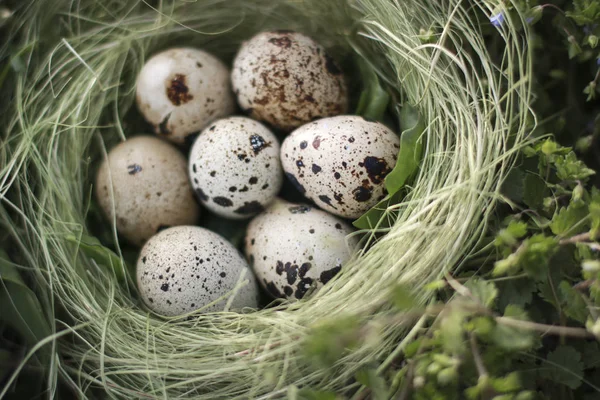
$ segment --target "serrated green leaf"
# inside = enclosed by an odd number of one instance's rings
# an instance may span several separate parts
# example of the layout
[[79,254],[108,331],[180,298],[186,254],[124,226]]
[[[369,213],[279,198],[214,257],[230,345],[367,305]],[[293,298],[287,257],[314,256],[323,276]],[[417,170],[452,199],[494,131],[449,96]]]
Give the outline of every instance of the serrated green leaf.
[[533,294],[536,290],[536,286],[533,280],[529,279],[513,279],[508,281],[500,282],[497,285],[499,292],[497,304],[498,310],[503,311],[510,303],[521,307],[524,307],[532,302]]
[[[498,323],[489,338],[497,345],[507,351],[520,351],[529,349],[535,344],[533,333],[530,331],[516,327],[509,326]],[[520,307],[511,304],[506,307],[504,315],[506,317],[518,320],[529,320],[527,313]]]
[[566,15],[570,18],[574,20],[578,25],[591,25],[597,22],[600,17],[600,3],[595,1],[577,2],[576,1],[572,3],[576,6],[574,11],[567,11]]
[[400,149],[395,167],[385,178],[385,185],[388,193],[392,195],[398,192],[415,173],[419,166],[421,160],[423,148],[423,133],[426,127],[423,118],[417,109],[407,104],[402,107],[399,117],[401,126],[403,130],[400,139]]
[[522,263],[523,269],[528,275],[536,279],[542,279],[548,268],[549,260],[555,253],[558,248],[558,243],[554,237],[547,237],[542,234],[537,234],[527,239],[523,244],[523,251],[520,257],[520,262]]
[[494,390],[500,393],[504,393],[516,391],[521,388],[521,384],[518,372],[513,372],[503,377],[494,378],[490,379],[490,384]]
[[543,363],[540,375],[545,378],[554,382],[565,385],[572,389],[577,389],[582,383],[584,365],[581,359],[581,354],[573,347],[566,345],[561,345],[547,355],[547,363]]
[[563,156],[556,157],[554,162],[556,169],[556,173],[558,178],[563,181],[579,180],[583,180],[595,174],[595,171],[589,168],[580,160],[578,160],[576,155],[572,150],[569,153]]
[[551,230],[555,235],[566,236],[581,233],[589,229],[589,223],[584,222],[588,214],[588,209],[584,202],[572,202],[566,207],[562,207],[554,216],[550,225]]
[[507,227],[499,231],[494,242],[495,246],[499,247],[503,245],[510,246],[515,246],[519,239],[523,238],[527,233],[528,226],[526,222],[520,221],[512,220]]
[[584,369],[595,369],[600,366],[600,346],[598,341],[580,341],[576,343],[577,347],[577,351],[581,354],[583,365],[584,363]]
[[580,293],[575,289],[572,286],[569,282],[563,280],[559,285],[559,292],[562,302],[562,310],[567,316],[579,322],[584,323],[588,317],[589,313],[587,306]]
[[523,200],[525,204],[529,207],[533,209],[541,209],[543,205],[544,199],[548,194],[549,192],[546,182],[542,178],[537,175],[529,173],[525,176],[524,183],[524,189]]
[[467,287],[473,296],[477,298],[485,307],[491,308],[496,300],[498,293],[498,291],[494,283],[477,278],[474,278],[465,283],[465,287]]

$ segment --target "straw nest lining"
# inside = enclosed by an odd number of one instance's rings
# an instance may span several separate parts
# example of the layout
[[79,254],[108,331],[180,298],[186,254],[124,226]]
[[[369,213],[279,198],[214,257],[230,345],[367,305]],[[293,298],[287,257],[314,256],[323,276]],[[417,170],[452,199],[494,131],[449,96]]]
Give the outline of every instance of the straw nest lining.
[[[495,35],[504,56],[493,61],[485,47],[481,26],[494,10],[495,2],[483,0],[471,1],[295,0],[214,0],[174,3],[130,1],[54,0],[32,4],[23,21],[23,46],[37,42],[28,71],[17,79],[13,118],[2,153],[1,193],[4,198],[0,215],[5,229],[10,232],[34,278],[49,320],[55,320],[56,337],[50,343],[58,350],[50,365],[49,390],[54,390],[58,375],[71,380],[83,396],[93,395],[89,388],[101,386],[110,397],[177,398],[291,397],[297,387],[343,390],[353,385],[350,378],[363,366],[378,360],[384,369],[401,347],[412,322],[392,317],[387,302],[390,289],[401,282],[418,289],[461,262],[481,236],[515,152],[524,143],[530,114],[529,60],[526,31],[517,29],[524,21],[513,21],[508,13]],[[147,56],[169,45],[195,45],[230,60],[241,41],[259,30],[284,27],[306,32],[341,55],[354,51],[375,62],[387,84],[401,89],[406,102],[417,105],[427,120],[425,156],[409,196],[384,218],[395,218],[395,223],[369,251],[358,256],[320,292],[305,301],[246,314],[228,313],[200,314],[192,318],[167,321],[147,316],[131,289],[119,284],[109,268],[84,255],[67,236],[87,233],[86,219],[90,206],[92,160],[98,159],[109,145],[133,133],[125,118],[133,104],[135,76]],[[332,317],[356,316],[370,337],[327,370],[316,368],[303,352],[311,327]],[[435,33],[433,44],[424,43],[419,35],[430,27]],[[420,291],[423,303],[429,295]],[[60,24],[48,22],[60,17]]]

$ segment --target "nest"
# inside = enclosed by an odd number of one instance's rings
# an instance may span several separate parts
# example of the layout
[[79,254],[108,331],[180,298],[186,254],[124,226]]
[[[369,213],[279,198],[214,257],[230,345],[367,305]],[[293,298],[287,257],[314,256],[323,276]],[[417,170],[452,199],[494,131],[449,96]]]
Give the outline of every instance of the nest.
[[[423,304],[433,296],[422,287],[461,265],[482,237],[504,178],[531,126],[528,33],[518,12],[495,8],[496,1],[279,0],[205,0],[193,2],[58,0],[33,3],[22,17],[19,42],[30,60],[28,69],[18,77],[2,154],[0,220],[18,250],[20,263],[27,267],[54,334],[38,346],[51,348],[48,389],[53,392],[59,379],[67,379],[82,397],[93,397],[99,387],[111,398],[292,398],[305,387],[348,394],[360,386],[352,377],[367,364],[385,371],[420,327],[419,320],[407,314],[400,318],[389,301],[391,292],[399,283],[415,291]],[[147,314],[133,287],[119,280],[120,263],[130,255],[120,249],[115,228],[98,222],[91,194],[95,165],[110,146],[141,129],[134,115],[135,78],[147,57],[168,46],[196,45],[230,62],[241,41],[264,29],[287,28],[307,33],[344,60],[365,59],[394,94],[394,102],[415,106],[426,120],[424,156],[405,198],[384,210],[380,223],[369,231],[368,250],[360,253],[326,286],[310,298],[249,313],[218,312],[165,320]],[[333,330],[348,324],[358,327],[359,336],[325,367],[314,360],[315,332]],[[484,36],[491,35],[500,56],[491,57]],[[502,24],[490,24],[490,17],[503,13]],[[115,257],[103,257],[104,245],[114,251]],[[103,244],[89,242],[92,236],[100,237]]]

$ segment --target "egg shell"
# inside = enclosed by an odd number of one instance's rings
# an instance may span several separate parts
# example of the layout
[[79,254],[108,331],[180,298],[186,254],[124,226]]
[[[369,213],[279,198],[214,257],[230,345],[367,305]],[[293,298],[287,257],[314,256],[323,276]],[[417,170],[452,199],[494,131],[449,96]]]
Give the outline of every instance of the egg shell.
[[[180,226],[164,230],[152,237],[142,249],[137,264],[137,283],[140,294],[145,304],[156,313],[167,316],[174,316],[188,313],[205,306],[234,290],[243,272],[247,284],[239,289],[231,303],[231,309],[235,310],[247,307],[257,308],[259,299],[259,292],[256,280],[243,257],[232,245],[219,235],[204,228],[191,226]],[[207,312],[223,310],[228,300],[227,298],[202,310]]]
[[232,72],[232,83],[239,105],[253,118],[264,121],[279,129],[288,131],[317,118],[331,116],[345,113],[348,106],[347,87],[341,70],[320,44],[300,33],[289,31],[274,31],[260,33],[243,43],[234,61]]
[[200,211],[188,181],[186,159],[174,146],[158,138],[150,136],[138,136],[130,138],[114,147],[100,165],[96,179],[96,196],[102,210],[109,220],[115,219],[117,231],[132,244],[141,245],[159,230],[172,226],[194,224],[198,219]]
[[349,236],[353,231],[352,227],[342,220],[316,208],[303,204],[296,204],[277,199],[266,211],[253,219],[249,225],[245,239],[245,253],[261,285],[274,297],[286,297],[292,299],[301,299],[312,285],[316,285],[317,290],[334,277],[350,257],[358,242],[355,236]]
[[201,203],[211,211],[226,218],[235,219],[248,218],[264,210],[274,199],[281,187],[283,180],[283,173],[280,162],[280,147],[276,137],[261,123],[245,117],[230,117],[216,121],[199,135],[191,150],[189,161],[189,172],[191,183]]
[[148,122],[154,126],[156,133],[177,144],[185,143],[187,137],[198,132],[214,120],[234,113],[235,101],[230,85],[230,73],[225,64],[211,54],[201,50],[190,48],[173,48],[154,55],[148,60],[139,73],[136,85],[136,97],[138,108]]
[[386,196],[384,181],[385,176],[394,168],[399,150],[400,141],[398,136],[384,125],[374,121],[370,121],[358,116],[336,116],[315,121],[299,128],[290,134],[281,145],[281,160],[285,174],[303,194],[321,208],[333,214],[347,218],[358,218]]

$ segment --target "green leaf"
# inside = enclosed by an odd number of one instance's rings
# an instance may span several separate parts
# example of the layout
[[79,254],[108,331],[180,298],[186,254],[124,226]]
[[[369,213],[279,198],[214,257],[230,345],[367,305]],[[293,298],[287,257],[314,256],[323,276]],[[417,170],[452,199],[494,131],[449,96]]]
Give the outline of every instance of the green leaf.
[[371,393],[371,397],[375,400],[386,400],[389,398],[387,385],[384,378],[377,374],[374,369],[362,369],[355,374],[356,380],[364,386],[370,389]]
[[[490,336],[491,341],[500,347],[508,351],[518,351],[530,349],[534,344],[534,337],[532,332],[525,329],[504,325],[498,323]],[[503,316],[519,320],[529,320],[526,312],[518,306],[512,305],[507,305]]]
[[575,11],[569,11],[565,14],[575,21],[579,25],[590,25],[596,23],[600,18],[600,4],[596,1],[587,1],[583,2],[572,2],[575,6]]
[[550,225],[552,232],[556,235],[564,236],[577,234],[586,231],[590,226],[584,221],[588,214],[588,208],[584,202],[570,202],[567,207],[562,207],[554,216]]
[[366,118],[381,121],[390,100],[390,95],[382,87],[378,76],[374,69],[362,58],[358,58],[357,62],[361,76],[361,80],[364,84],[364,88],[360,96],[355,114],[360,115]]
[[358,344],[359,336],[359,324],[357,319],[352,317],[344,317],[330,320],[320,323],[312,328],[309,336],[303,348],[309,357],[322,367],[331,367],[344,353]]
[[593,238],[597,238],[600,233],[600,191],[594,186],[591,191],[590,201],[588,207],[591,228],[590,233]]
[[23,281],[16,267],[9,259],[4,250],[0,250],[0,320],[13,327],[23,338],[29,346],[33,346],[42,339],[48,336],[52,333],[48,322],[43,313],[41,304],[35,294]]
[[399,119],[403,130],[400,140],[400,149],[394,169],[386,176],[385,181],[386,188],[389,194],[392,195],[399,191],[416,172],[419,166],[422,155],[423,147],[423,133],[426,127],[423,119],[418,110],[407,104],[401,108]]
[[474,278],[465,283],[465,287],[467,287],[471,293],[475,297],[486,307],[490,308],[493,306],[498,295],[498,291],[494,283],[477,278]]
[[580,293],[575,289],[571,285],[568,281],[563,280],[559,285],[559,292],[562,302],[562,310],[568,317],[584,324],[589,314],[587,306]]
[[516,391],[521,388],[521,384],[518,372],[513,372],[503,377],[494,378],[490,379],[490,384],[494,390],[500,393],[504,393]]
[[402,285],[398,285],[393,288],[391,295],[391,301],[394,305],[394,306],[400,310],[407,310],[412,308],[418,305],[414,295],[409,288]]
[[498,283],[499,293],[497,304],[500,311],[503,311],[510,303],[521,307],[524,307],[532,302],[533,294],[536,290],[536,285],[532,279],[511,279],[511,280]]
[[523,195],[525,187],[524,185],[525,173],[519,168],[513,168],[507,175],[501,187],[501,191],[503,195],[507,197],[511,200],[517,203],[523,202]]
[[457,309],[453,309],[450,313],[443,318],[440,325],[440,332],[444,349],[449,353],[462,353],[465,348],[465,343],[463,322],[466,317],[465,313],[461,310]]
[[119,256],[110,249],[105,246],[95,237],[83,234],[78,237],[72,235],[68,235],[64,238],[69,242],[75,244],[86,256],[93,259],[99,265],[109,268],[120,282],[125,282],[128,271],[127,265],[123,262]]
[[565,385],[572,389],[577,389],[582,383],[584,365],[581,359],[581,354],[573,347],[566,345],[561,345],[547,355],[547,363],[544,363],[540,372],[541,376],[553,382]]
[[557,156],[554,162],[556,169],[557,176],[561,181],[583,180],[595,174],[595,171],[589,168],[580,160],[578,160],[576,155],[572,150],[569,153],[563,156]]
[[538,209],[542,208],[544,199],[548,194],[548,188],[545,181],[537,175],[530,173],[526,175],[524,182],[524,189],[523,200],[527,206],[533,209]]
[[[399,191],[391,196],[388,195],[381,201],[360,217],[352,223],[357,229],[372,229],[377,226],[380,229],[388,228],[394,224],[396,212],[392,210],[388,211],[388,207],[399,203],[404,195],[403,191]],[[382,219],[387,216],[383,221]]]
[[518,239],[522,238],[527,234],[527,230],[528,226],[526,222],[512,220],[507,227],[499,231],[496,237],[494,244],[499,247],[504,245],[507,246],[514,246],[518,243]]

